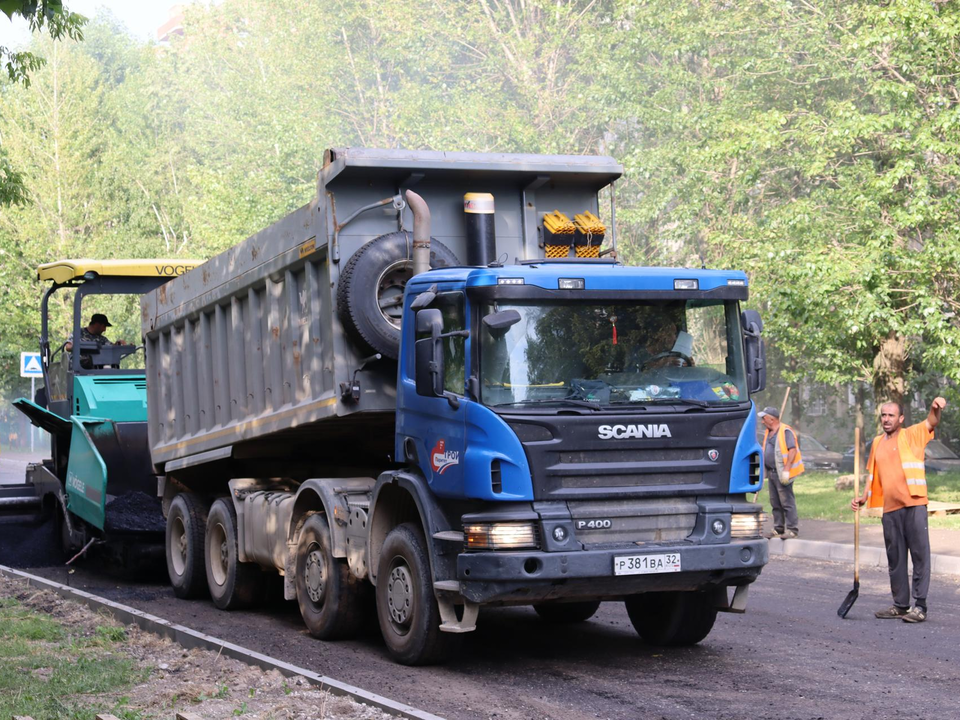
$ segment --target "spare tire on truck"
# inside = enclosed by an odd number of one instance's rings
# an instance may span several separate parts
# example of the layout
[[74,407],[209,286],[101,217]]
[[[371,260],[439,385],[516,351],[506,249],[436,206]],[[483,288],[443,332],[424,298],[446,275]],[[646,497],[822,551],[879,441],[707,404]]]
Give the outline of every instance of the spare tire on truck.
[[[396,360],[399,352],[403,293],[406,283],[413,275],[413,234],[408,232],[395,232],[380,236],[360,248],[347,262],[340,275],[337,297],[338,312],[341,322],[350,334],[372,351]],[[460,264],[455,254],[438,240],[431,238],[430,268],[452,267]]]

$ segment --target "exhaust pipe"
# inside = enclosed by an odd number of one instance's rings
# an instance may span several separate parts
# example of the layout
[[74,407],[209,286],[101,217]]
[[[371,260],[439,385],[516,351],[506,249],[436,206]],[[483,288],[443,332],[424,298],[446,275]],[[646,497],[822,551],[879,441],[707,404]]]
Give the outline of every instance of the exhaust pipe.
[[465,231],[467,246],[467,265],[485,267],[497,260],[496,247],[494,196],[489,193],[466,193],[464,197]]
[[431,218],[429,209],[423,198],[411,190],[406,190],[406,198],[414,217],[413,242],[413,276],[430,270],[430,250]]

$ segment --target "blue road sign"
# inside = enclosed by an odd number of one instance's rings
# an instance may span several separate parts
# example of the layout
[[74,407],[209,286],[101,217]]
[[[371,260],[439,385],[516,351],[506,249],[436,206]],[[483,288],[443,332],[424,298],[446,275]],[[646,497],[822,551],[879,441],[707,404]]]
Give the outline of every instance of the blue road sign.
[[40,352],[21,352],[20,375],[22,377],[35,378],[43,376],[41,357]]

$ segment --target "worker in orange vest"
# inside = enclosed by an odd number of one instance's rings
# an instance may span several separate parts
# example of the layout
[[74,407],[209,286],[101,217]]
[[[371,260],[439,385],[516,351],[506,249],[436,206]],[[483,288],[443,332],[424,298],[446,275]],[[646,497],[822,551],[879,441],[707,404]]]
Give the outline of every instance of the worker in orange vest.
[[766,428],[763,444],[763,462],[769,482],[770,501],[774,519],[774,532],[766,534],[768,538],[792,539],[799,535],[798,511],[792,483],[796,477],[805,472],[797,436],[793,428],[780,421],[780,413],[775,407],[766,407],[758,415]]
[[[873,440],[867,464],[868,481],[862,496],[853,498],[851,505],[855,512],[866,503],[870,508],[883,508],[882,523],[894,606],[874,613],[879,619],[900,619],[909,623],[925,622],[927,611],[927,596],[930,578],[930,549],[927,516],[927,489],[924,466],[925,447],[933,437],[947,401],[937,396],[932,402],[928,416],[924,421],[903,429],[903,406],[896,401],[881,405],[880,417],[883,433]],[[913,608],[910,607],[910,586],[907,563],[908,550],[913,562]]]

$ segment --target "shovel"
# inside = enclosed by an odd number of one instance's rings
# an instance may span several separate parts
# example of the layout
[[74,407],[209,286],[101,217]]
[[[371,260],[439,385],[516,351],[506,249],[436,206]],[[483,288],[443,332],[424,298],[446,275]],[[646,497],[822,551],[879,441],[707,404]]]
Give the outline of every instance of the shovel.
[[[837,612],[840,618],[845,618],[859,596],[859,529],[860,513],[859,508],[855,514],[854,522],[855,532],[855,565],[853,589],[847,595]],[[856,427],[855,432],[854,467],[854,478],[855,496],[859,499],[860,461],[860,430]]]

